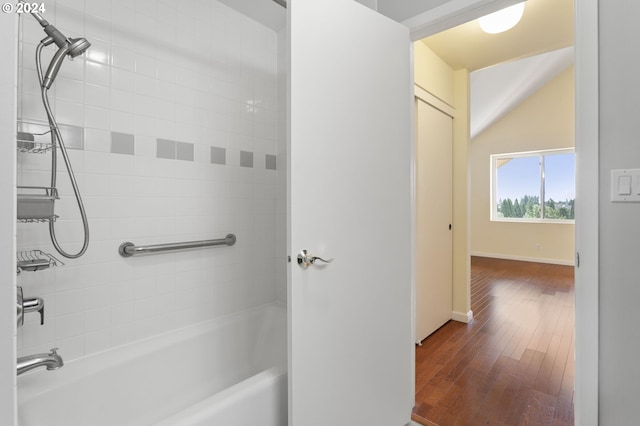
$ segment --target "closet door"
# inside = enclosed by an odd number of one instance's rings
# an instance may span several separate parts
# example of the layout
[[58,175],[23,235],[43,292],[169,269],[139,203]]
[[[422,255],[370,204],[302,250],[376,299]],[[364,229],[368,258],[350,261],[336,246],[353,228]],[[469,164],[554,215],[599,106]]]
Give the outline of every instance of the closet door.
[[449,320],[452,313],[452,206],[453,202],[452,145],[453,118],[420,99],[416,97],[416,265],[416,342],[420,342]]

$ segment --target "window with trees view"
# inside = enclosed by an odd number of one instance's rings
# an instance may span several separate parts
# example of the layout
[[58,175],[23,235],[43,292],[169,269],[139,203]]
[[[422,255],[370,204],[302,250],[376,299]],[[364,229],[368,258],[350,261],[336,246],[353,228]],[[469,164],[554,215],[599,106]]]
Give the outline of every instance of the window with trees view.
[[573,221],[575,213],[574,205],[575,197],[575,154],[573,149],[569,150],[555,150],[510,154],[491,155],[492,177],[492,206],[491,219],[499,221]]

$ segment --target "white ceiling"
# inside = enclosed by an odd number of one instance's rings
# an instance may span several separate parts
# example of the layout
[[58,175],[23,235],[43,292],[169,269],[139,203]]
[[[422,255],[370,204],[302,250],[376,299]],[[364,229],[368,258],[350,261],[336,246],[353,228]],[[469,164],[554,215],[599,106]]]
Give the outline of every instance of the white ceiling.
[[[286,10],[272,0],[217,0],[222,3],[255,20],[277,31],[285,27],[286,23]],[[400,22],[421,14],[427,11],[452,0],[377,0],[378,10],[383,15]]]
[[406,20],[414,17],[450,1],[452,0],[377,0],[378,8],[378,12],[398,22],[402,22]]

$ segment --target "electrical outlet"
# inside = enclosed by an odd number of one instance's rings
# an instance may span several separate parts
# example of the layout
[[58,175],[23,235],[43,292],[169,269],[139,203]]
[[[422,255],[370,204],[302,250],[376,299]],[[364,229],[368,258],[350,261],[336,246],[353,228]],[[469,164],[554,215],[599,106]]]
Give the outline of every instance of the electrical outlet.
[[538,243],[535,245],[536,251],[540,251],[540,247],[541,247],[539,243]]

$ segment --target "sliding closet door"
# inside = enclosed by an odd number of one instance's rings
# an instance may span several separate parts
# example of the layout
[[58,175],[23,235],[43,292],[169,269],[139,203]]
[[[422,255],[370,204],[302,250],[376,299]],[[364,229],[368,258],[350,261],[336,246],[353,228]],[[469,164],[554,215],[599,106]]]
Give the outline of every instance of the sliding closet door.
[[452,159],[453,123],[451,117],[420,99],[416,97],[416,261],[416,343],[421,341],[451,319],[452,309],[452,228],[453,184]]

